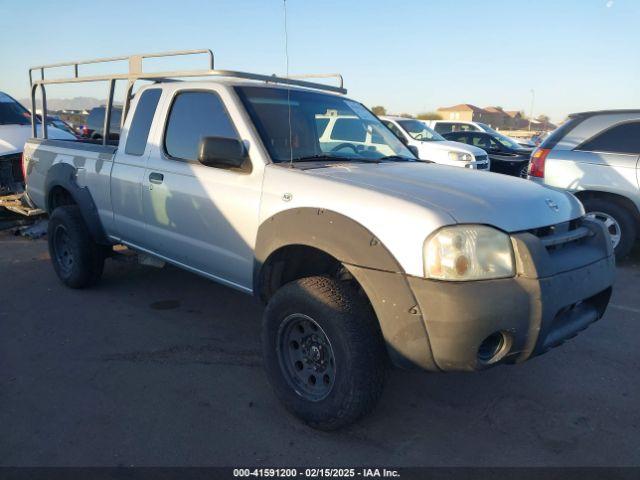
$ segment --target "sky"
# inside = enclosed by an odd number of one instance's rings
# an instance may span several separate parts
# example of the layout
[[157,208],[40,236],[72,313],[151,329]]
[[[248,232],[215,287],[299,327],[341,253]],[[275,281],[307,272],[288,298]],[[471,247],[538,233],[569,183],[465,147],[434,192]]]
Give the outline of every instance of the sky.
[[[384,105],[389,112],[414,114],[460,103],[470,103],[482,107],[494,105],[530,113],[534,96],[533,115],[547,114],[556,122],[572,112],[596,109],[640,107],[640,55],[636,52],[640,41],[640,0],[286,0],[290,74],[336,72],[343,74],[349,96],[369,106]],[[20,99],[29,97],[28,67],[39,64],[178,49],[212,48],[217,68],[281,74],[286,72],[283,0],[106,0],[0,0],[0,90]],[[87,96],[104,97],[105,86],[84,84],[48,89],[48,99]],[[156,68],[204,67],[204,59],[190,58],[179,62],[149,65]],[[85,74],[103,72],[87,68]]]

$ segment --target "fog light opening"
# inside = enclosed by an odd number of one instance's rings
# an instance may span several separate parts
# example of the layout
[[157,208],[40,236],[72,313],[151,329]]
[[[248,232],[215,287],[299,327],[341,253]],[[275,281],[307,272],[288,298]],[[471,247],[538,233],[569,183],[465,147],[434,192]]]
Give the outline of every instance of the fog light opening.
[[499,331],[487,336],[479,347],[477,356],[479,361],[484,364],[492,364],[501,360],[508,352],[511,346],[511,341],[509,336],[503,332]]

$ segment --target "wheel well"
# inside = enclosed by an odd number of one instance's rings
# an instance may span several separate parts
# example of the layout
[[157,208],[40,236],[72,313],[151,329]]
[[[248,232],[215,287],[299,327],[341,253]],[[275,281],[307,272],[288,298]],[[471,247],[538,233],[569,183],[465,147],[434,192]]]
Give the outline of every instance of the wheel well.
[[72,205],[76,204],[76,203],[70,192],[63,187],[59,186],[54,186],[50,191],[48,197],[47,208],[49,213],[53,212],[57,207],[65,205]]
[[310,276],[325,275],[344,281],[351,282],[364,294],[361,287],[340,261],[331,255],[319,249],[303,245],[290,245],[280,248],[270,255],[259,270],[257,286],[257,295],[265,304],[269,299],[281,286],[294,280]]
[[576,192],[574,195],[581,201],[589,199],[602,199],[614,203],[627,210],[633,215],[638,225],[640,226],[640,212],[635,204],[631,200],[624,196],[618,194],[607,192],[586,190],[584,191]]

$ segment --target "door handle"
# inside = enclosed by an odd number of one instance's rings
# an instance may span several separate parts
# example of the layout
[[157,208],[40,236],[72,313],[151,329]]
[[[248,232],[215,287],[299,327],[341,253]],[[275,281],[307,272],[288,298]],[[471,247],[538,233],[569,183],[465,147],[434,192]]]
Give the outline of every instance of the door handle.
[[164,177],[163,173],[153,172],[149,174],[149,179],[150,183],[157,184],[161,184],[163,181]]

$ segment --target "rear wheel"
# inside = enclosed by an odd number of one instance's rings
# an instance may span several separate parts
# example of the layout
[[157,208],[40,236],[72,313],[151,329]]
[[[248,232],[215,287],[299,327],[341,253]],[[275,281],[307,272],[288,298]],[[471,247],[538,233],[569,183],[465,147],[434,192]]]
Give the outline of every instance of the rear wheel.
[[83,288],[95,284],[101,277],[105,261],[106,248],[95,243],[92,239],[82,217],[79,207],[75,205],[56,207],[50,218],[47,231],[50,257],[55,271],[61,281],[66,285],[72,288]]
[[628,255],[633,247],[637,233],[637,225],[632,213],[625,208],[616,203],[598,198],[587,198],[583,202],[586,212],[586,217],[598,220],[602,222],[609,233],[616,257],[619,261]]
[[276,394],[288,410],[315,429],[334,430],[354,422],[374,409],[382,391],[386,367],[386,352],[379,327],[368,303],[350,286],[328,277],[308,277],[289,283],[276,292],[265,309],[262,337],[265,367]]

